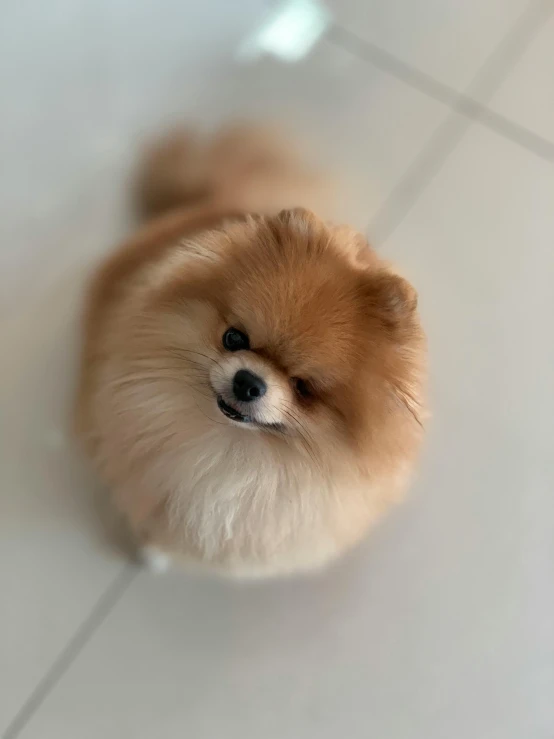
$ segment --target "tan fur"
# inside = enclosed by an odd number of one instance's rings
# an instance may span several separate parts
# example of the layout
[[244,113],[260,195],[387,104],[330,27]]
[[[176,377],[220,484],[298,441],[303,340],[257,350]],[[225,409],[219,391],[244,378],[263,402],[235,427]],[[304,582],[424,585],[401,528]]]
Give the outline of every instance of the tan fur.
[[[149,157],[138,187],[144,212],[158,212],[191,196],[195,204],[175,209],[144,227],[101,266],[90,287],[84,326],[85,337],[77,416],[78,431],[95,464],[139,540],[181,558],[239,576],[269,575],[320,566],[357,542],[390,504],[400,497],[410,478],[422,436],[425,343],[417,315],[415,291],[406,281],[389,271],[360,235],[347,228],[330,226],[305,209],[277,210],[300,199],[300,182],[314,195],[314,180],[267,135],[258,138],[239,129],[221,136],[213,144],[191,149],[192,139],[173,138]],[[231,421],[218,410],[216,395],[226,396],[230,378],[242,367],[263,375],[269,389],[256,414],[263,427]],[[222,334],[231,326],[249,334],[251,350],[229,353],[222,346]],[[296,393],[295,378],[303,378],[310,392],[307,398]],[[256,187],[262,172],[264,188]]]

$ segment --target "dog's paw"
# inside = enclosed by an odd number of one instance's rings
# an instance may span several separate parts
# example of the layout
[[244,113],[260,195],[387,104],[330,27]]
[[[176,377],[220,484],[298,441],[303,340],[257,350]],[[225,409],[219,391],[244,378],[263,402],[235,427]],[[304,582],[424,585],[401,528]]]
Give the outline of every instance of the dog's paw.
[[162,574],[166,572],[170,569],[172,562],[170,555],[153,546],[144,546],[139,552],[139,560],[141,564],[153,574]]

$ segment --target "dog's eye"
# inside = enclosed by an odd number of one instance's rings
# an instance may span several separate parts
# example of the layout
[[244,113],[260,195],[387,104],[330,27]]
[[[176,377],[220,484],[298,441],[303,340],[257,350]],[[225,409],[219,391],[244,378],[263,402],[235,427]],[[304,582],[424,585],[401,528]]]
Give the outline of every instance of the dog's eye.
[[224,348],[229,351],[249,350],[249,339],[247,335],[237,329],[231,327],[225,331],[222,340]]
[[304,380],[300,378],[292,378],[293,385],[296,392],[298,396],[304,399],[310,398],[313,394],[311,389],[308,383]]

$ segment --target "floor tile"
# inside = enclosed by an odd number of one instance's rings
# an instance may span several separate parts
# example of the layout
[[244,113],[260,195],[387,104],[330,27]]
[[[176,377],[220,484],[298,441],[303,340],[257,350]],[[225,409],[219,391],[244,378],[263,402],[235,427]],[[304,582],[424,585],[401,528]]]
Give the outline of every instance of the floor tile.
[[0,698],[0,734],[6,727],[121,568],[122,562],[108,547],[95,504],[95,485],[68,444],[68,410],[73,384],[73,368],[75,347],[76,289],[80,281],[72,277],[57,287],[55,294],[22,313],[1,331],[3,352],[1,393],[0,502],[0,587],[2,594],[0,656],[4,678]]
[[553,218],[549,194],[553,174],[547,163],[475,125],[382,251],[403,265],[418,285],[431,348],[431,393],[434,413],[422,473],[411,500],[392,515],[360,551],[324,575],[313,579],[239,587],[172,574],[166,579],[138,578],[22,733],[21,739],[176,736],[281,737],[383,736],[389,739],[466,739],[470,736],[498,739],[551,736],[554,725],[550,689],[553,610],[549,574],[552,537],[554,468],[548,442],[554,406],[550,375],[553,347],[550,337]]
[[547,140],[554,143],[554,17],[543,26],[523,56],[489,103],[490,108]]
[[[545,339],[554,309],[554,297],[549,286],[554,267],[554,216],[551,205],[554,188],[553,166],[479,126],[474,126],[412,211],[383,246],[383,251],[410,271],[420,289],[420,303],[430,339],[433,411],[429,449],[431,465],[426,481],[436,526],[428,532],[452,579],[436,604],[444,615],[457,608],[467,673],[458,673],[461,662],[455,646],[441,653],[452,704],[444,709],[444,717],[463,716],[459,736],[550,736],[554,730],[554,711],[549,696],[554,685],[554,595],[545,584],[551,578],[554,559],[553,499],[548,491],[554,487],[554,465],[547,441],[552,435],[554,396],[550,375],[554,360],[554,342]],[[457,674],[461,679],[456,692],[446,676]]]
[[[122,566],[104,547],[91,502],[94,484],[66,444],[64,427],[72,385],[79,292],[90,262],[128,229],[126,184],[141,137],[175,120],[191,118],[213,124],[229,117],[252,116],[286,119],[290,127],[313,142],[312,127],[316,127],[321,140],[313,147],[357,181],[359,224],[365,223],[446,112],[443,107],[348,54],[323,43],[300,65],[292,67],[267,60],[245,68],[229,62],[240,40],[255,21],[254,2],[245,8],[244,20],[224,28],[223,16],[211,31],[200,33],[191,49],[195,23],[209,29],[205,19],[210,3],[195,16],[181,15],[191,24],[177,34],[171,16],[153,15],[143,6],[104,3],[84,10],[59,0],[43,25],[40,15],[28,17],[25,6],[14,7],[3,32],[9,67],[2,67],[10,104],[1,122],[3,171],[11,185],[2,195],[1,308],[7,318],[2,329],[4,356],[9,357],[8,374],[2,385],[3,431],[8,441],[2,445],[2,592],[7,593],[9,607],[2,611],[3,632],[11,636],[2,646],[2,664],[10,666],[11,681],[1,695],[0,728],[7,725]],[[27,29],[28,45],[17,44],[23,25]],[[176,13],[184,13],[176,4],[164,3]],[[344,209],[351,214],[356,210],[349,201]],[[34,63],[42,55],[44,66]]]
[[[240,587],[173,574],[159,580],[141,573],[23,728],[20,739],[109,739],[153,737],[328,738],[465,739],[545,739],[554,735],[554,598],[551,587],[554,556],[552,431],[554,344],[551,337],[554,218],[552,214],[553,170],[546,162],[475,124],[382,248],[416,281],[430,341],[433,417],[421,476],[410,501],[393,514],[361,550],[319,578]],[[1,663],[7,673],[0,696],[1,734],[120,574],[125,561],[111,547],[96,506],[96,484],[68,442],[66,427],[74,376],[76,320],[83,281],[91,260],[129,229],[125,187],[142,137],[185,118],[212,124],[233,116],[281,119],[355,183],[356,196],[342,204],[352,221],[369,222],[447,113],[443,106],[344,50],[322,41],[308,58],[293,67],[266,59],[250,67],[237,64],[236,49],[266,10],[264,0],[208,1],[196,7],[174,0],[149,5],[135,0],[103,0],[90,4],[56,0],[43,12],[12,2],[0,28],[1,157],[4,187],[0,199],[0,309],[9,317],[2,326],[0,538]],[[333,5],[339,23],[447,85],[462,90],[528,5],[527,0],[472,0],[466,3],[341,0]],[[539,33],[492,100],[493,109],[552,142],[550,23]]]
[[193,110],[198,91],[210,84],[223,62],[228,63],[243,38],[259,23],[267,9],[267,0],[238,0],[233,6],[220,0],[207,0],[193,7],[174,0],[161,0],[155,4],[125,0],[99,0],[93,3],[54,0],[43,10],[25,3],[8,3],[0,27],[0,105],[3,111],[0,123],[0,154],[4,187],[0,201],[0,308],[3,312],[31,281],[54,278],[61,259],[64,267],[68,252],[93,248],[87,239],[95,227],[97,244],[115,234],[113,224],[119,222],[112,200],[120,206],[122,187],[134,159],[137,137]]
[[[294,66],[267,58],[249,66],[238,62],[236,54],[241,42],[260,19],[265,4],[258,0],[241,0],[239,14],[217,0],[212,0],[196,10],[169,0],[148,9],[144,3],[103,1],[88,7],[57,0],[51,15],[42,24],[40,15],[29,18],[24,6],[13,5],[0,41],[7,63],[0,72],[6,113],[0,122],[0,152],[5,180],[11,184],[0,200],[0,280],[1,310],[8,312],[16,296],[29,295],[48,279],[51,283],[76,252],[93,253],[120,235],[125,225],[123,214],[126,186],[139,146],[145,135],[157,133],[178,121],[215,124],[233,117],[285,120],[289,129],[355,186],[341,211],[346,219],[364,225],[446,113],[443,106],[340,49],[322,41],[307,58]],[[26,41],[19,43],[25,29]]]
[[364,0],[334,0],[330,3],[338,23],[363,38],[434,78],[459,91],[467,87],[483,63],[513,26],[528,5],[528,0],[471,0],[464,2],[446,2],[442,0],[427,0],[416,2],[405,0],[389,0],[385,2],[368,2]]

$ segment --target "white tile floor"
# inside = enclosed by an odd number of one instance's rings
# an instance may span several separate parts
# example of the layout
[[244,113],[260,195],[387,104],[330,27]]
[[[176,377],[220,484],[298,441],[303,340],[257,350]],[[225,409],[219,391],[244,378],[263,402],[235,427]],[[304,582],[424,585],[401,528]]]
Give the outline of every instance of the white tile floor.
[[[0,730],[5,739],[240,738],[551,739],[554,735],[554,485],[553,438],[554,292],[554,1],[504,0],[335,0],[336,27],[305,61],[293,68],[267,61],[254,68],[238,68],[232,52],[264,12],[264,0],[176,2],[54,0],[46,5],[12,4],[4,8],[0,39],[0,160],[0,284],[3,310],[0,560]],[[180,117],[212,121],[236,113],[276,115],[304,132],[315,124],[319,147],[359,182],[351,217],[367,224],[381,251],[403,265],[418,285],[431,348],[433,416],[422,474],[412,496],[355,555],[315,579],[238,587],[173,574],[162,580],[134,570],[109,550],[93,501],[93,485],[61,434],[71,388],[76,314],[84,266],[126,230],[125,181],[140,136]]]

